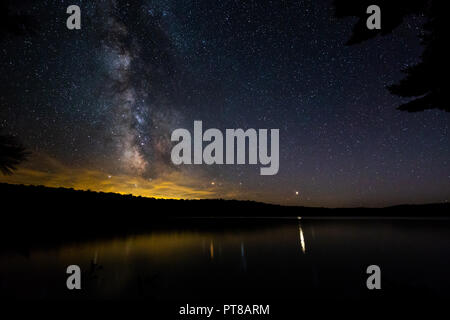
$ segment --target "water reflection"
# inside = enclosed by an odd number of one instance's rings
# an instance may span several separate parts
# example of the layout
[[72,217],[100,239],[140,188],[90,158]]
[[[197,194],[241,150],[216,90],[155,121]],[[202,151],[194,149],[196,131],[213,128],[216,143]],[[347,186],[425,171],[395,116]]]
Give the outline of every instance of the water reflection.
[[301,224],[302,223],[298,222],[299,234],[300,243],[301,249],[304,254],[306,253],[306,248],[304,236]]
[[246,259],[245,250],[244,242],[241,242],[241,261],[242,267],[244,271],[247,271],[247,263]]
[[212,240],[210,243],[210,257],[212,261],[214,258],[214,244]]
[[367,265],[375,263],[388,272],[383,275],[383,291],[387,292],[404,289],[408,292],[425,288],[429,294],[444,295],[450,290],[450,226],[448,221],[343,221],[298,219],[290,221],[259,223],[257,227],[232,228],[219,230],[205,228],[198,230],[173,226],[163,230],[121,238],[82,242],[27,250],[29,255],[24,255],[19,252],[0,252],[0,286],[5,297],[40,298],[65,298],[70,299],[74,296],[65,289],[65,268],[71,264],[78,264],[83,272],[83,298],[149,298],[159,300],[218,298],[223,296],[283,299],[300,299],[290,293],[297,292],[305,298],[316,297],[340,298],[345,297],[364,298],[364,271]]

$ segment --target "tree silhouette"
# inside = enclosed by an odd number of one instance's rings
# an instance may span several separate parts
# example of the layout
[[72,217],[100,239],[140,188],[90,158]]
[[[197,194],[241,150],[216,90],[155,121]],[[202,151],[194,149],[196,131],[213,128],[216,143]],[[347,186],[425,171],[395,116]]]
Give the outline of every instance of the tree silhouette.
[[29,153],[23,146],[15,137],[6,135],[0,135],[0,170],[3,174],[7,175],[12,174],[18,164],[27,159]]
[[385,35],[390,33],[401,24],[408,15],[414,14],[426,17],[424,32],[420,39],[424,49],[419,63],[402,70],[407,76],[399,82],[387,87],[392,94],[413,99],[405,104],[400,105],[398,109],[403,111],[414,112],[430,109],[439,109],[450,112],[450,107],[444,99],[443,92],[443,81],[439,76],[444,70],[448,70],[448,59],[444,55],[444,30],[446,22],[444,16],[445,12],[444,5],[445,1],[435,0],[380,0],[375,2],[381,8],[381,30],[369,30],[366,26],[367,15],[366,10],[369,5],[374,4],[372,0],[334,0],[335,13],[338,18],[353,16],[360,17],[354,26],[351,37],[346,44],[351,45],[358,44],[379,35]]
[[[30,5],[30,0],[2,0],[0,3],[0,42],[9,36],[23,36],[35,34],[37,29],[37,22],[35,18],[29,15],[23,13],[22,9]],[[0,135],[0,171],[6,175],[12,174],[14,170],[16,170],[18,164],[27,159],[29,153],[19,141],[16,137],[5,135]]]

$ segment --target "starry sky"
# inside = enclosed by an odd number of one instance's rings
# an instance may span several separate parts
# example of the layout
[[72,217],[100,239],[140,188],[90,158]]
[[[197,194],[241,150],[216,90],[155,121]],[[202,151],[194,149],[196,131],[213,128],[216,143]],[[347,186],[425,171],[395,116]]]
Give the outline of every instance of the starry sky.
[[[369,206],[374,207],[405,203],[445,202],[450,199],[450,159],[449,113],[433,110],[417,113],[408,113],[395,110],[404,100],[389,93],[385,87],[403,78],[402,69],[418,62],[422,49],[418,36],[422,33],[423,17],[411,16],[393,33],[353,46],[344,46],[351,34],[354,19],[335,19],[331,0],[266,1],[204,0],[62,1],[35,1],[21,9],[39,19],[39,28],[34,36],[8,37],[0,42],[0,132],[17,136],[33,154],[13,176],[0,176],[0,182],[33,184],[168,198],[218,198],[251,200],[290,205],[339,207]],[[203,128],[253,128],[280,129],[280,169],[276,176],[260,176],[259,165],[173,165],[170,159],[172,131],[179,127],[193,130],[193,120],[203,120]],[[67,7],[74,4],[81,7],[81,30],[67,30]]]

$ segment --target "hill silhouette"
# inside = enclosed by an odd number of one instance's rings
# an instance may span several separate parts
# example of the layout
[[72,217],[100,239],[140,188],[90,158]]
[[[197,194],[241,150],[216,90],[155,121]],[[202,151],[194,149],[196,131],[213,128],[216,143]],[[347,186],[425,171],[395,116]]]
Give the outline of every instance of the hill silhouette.
[[[248,201],[224,200],[220,199],[210,200],[171,200],[148,198],[137,196],[59,188],[53,188],[41,186],[29,186],[0,183],[0,192],[2,200],[1,231],[2,247],[11,248],[12,242],[15,246],[25,242],[27,247],[32,243],[45,242],[53,244],[61,241],[116,236],[156,229],[175,226],[214,229],[228,229],[256,228],[259,221],[268,217],[281,219],[274,219],[274,223],[283,223],[284,218],[315,217],[449,217],[450,204],[407,205],[376,209],[360,208],[335,209],[285,206]],[[251,217],[254,219],[209,219],[213,218],[234,218]]]
[[[143,221],[155,219],[205,217],[327,217],[446,217],[450,217],[450,203],[440,203],[416,205],[401,205],[382,208],[325,208],[276,205],[252,201],[213,199],[190,200],[158,199],[139,196],[91,191],[77,190],[70,188],[56,188],[41,186],[21,185],[0,183],[0,193],[3,199],[3,208],[6,209],[2,218],[18,216],[38,222],[47,217],[56,218],[55,222],[66,216],[67,220],[86,219],[93,222],[99,219],[108,219],[114,221],[113,219]],[[11,216],[6,208],[10,208],[15,214]],[[126,220],[121,222],[127,224]]]

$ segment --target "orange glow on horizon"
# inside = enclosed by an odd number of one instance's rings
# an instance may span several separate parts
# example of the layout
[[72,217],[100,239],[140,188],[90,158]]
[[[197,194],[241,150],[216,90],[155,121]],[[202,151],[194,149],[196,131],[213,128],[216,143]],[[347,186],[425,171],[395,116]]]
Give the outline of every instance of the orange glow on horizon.
[[174,171],[170,173],[166,173],[154,179],[147,179],[143,177],[121,174],[114,175],[114,174],[86,168],[71,168],[62,164],[54,159],[43,155],[31,159],[11,175],[0,175],[0,182],[6,183],[42,186],[60,188],[72,188],[76,190],[89,190],[98,192],[115,193],[124,195],[131,194],[135,196],[140,196],[161,199],[197,199],[214,198],[219,196],[218,189],[213,189],[208,180]]

